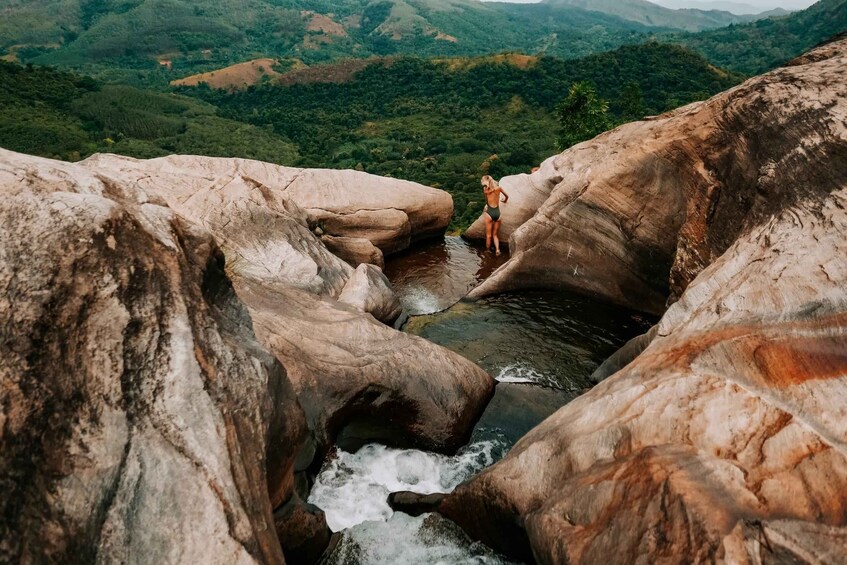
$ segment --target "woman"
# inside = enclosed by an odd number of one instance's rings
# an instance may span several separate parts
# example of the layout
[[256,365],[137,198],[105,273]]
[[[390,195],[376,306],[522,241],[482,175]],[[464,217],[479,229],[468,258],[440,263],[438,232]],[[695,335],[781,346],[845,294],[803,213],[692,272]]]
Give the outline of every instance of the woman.
[[492,238],[494,242],[496,256],[500,256],[499,240],[498,235],[500,227],[502,223],[499,206],[501,193],[503,197],[502,203],[508,202],[509,196],[491,176],[487,175],[481,178],[481,182],[486,201],[486,205],[484,210],[484,214],[486,225],[486,249],[490,251]]

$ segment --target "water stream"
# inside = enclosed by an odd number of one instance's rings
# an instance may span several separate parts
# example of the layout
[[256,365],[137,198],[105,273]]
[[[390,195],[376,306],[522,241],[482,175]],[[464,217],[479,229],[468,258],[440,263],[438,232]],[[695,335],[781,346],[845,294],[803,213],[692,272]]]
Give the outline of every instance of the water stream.
[[497,564],[510,562],[482,544],[471,542],[454,524],[433,514],[414,518],[391,510],[386,501],[390,492],[446,493],[504,456],[515,442],[534,426],[589,387],[589,374],[609,355],[630,338],[646,330],[652,320],[580,297],[561,293],[525,293],[495,297],[472,303],[459,300],[504,261],[472,246],[460,238],[449,237],[390,260],[385,269],[411,318],[403,329],[451,349],[480,365],[499,381],[495,396],[477,425],[469,445],[454,456],[368,445],[353,454],[338,450],[324,464],[308,500],[325,511],[330,527],[345,534],[327,562],[341,564],[451,564],[464,563]]

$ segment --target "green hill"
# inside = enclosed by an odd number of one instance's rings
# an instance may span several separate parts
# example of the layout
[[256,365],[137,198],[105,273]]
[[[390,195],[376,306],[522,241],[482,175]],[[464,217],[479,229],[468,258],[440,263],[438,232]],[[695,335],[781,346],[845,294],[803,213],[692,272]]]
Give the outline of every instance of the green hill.
[[732,26],[700,33],[676,36],[674,40],[700,53],[721,67],[750,75],[757,74],[774,68],[801,54],[818,44],[847,30],[847,0],[822,0],[807,9],[787,16],[766,19],[749,24]]
[[719,70],[699,56],[681,48],[656,43],[629,47],[572,61],[546,57],[504,56],[439,61],[401,58],[375,62],[343,81],[334,83],[319,82],[306,75],[298,75],[302,82],[284,86],[267,84],[234,93],[202,87],[180,90],[215,104],[226,117],[270,128],[297,144],[303,166],[355,168],[378,174],[394,176],[440,187],[452,193],[457,208],[453,227],[464,227],[481,212],[477,178],[487,172],[496,176],[527,171],[556,151],[557,120],[554,109],[574,82],[585,80],[595,83],[600,95],[608,101],[617,122],[659,112],[712,95],[736,84],[742,77]]
[[310,64],[344,58],[404,54],[445,56],[472,55],[517,50],[532,53],[544,51],[561,56],[580,56],[643,40],[657,28],[578,8],[486,3],[471,0],[217,0],[12,0],[0,22],[0,50],[8,59],[71,68],[112,81],[165,85],[172,80],[257,58],[296,59]]
[[[825,0],[804,12],[747,23],[740,23],[759,16],[739,16],[716,10],[672,10],[641,0],[546,0],[536,5],[456,0],[7,0],[0,26],[0,55],[10,60],[63,67],[110,82],[165,88],[170,81],[256,59],[271,58],[281,62],[281,70],[349,58],[360,59],[372,56],[470,56],[511,51],[574,58],[659,38],[685,44],[723,67],[751,74],[771,68],[845,28],[844,0]],[[718,27],[698,34],[681,32]]]
[[213,106],[193,98],[145,91],[126,86],[102,85],[91,79],[46,68],[29,68],[0,61],[0,146],[11,150],[53,158],[77,160],[96,152],[106,151],[144,158],[176,153],[249,157],[279,163],[292,163],[299,158],[296,149],[290,142],[264,129],[218,117]]
[[603,13],[646,25],[667,28],[674,28],[689,31],[698,31],[753,21],[761,16],[745,15],[737,15],[727,11],[718,10],[686,9],[670,9],[645,0],[543,0],[545,4],[579,8]]

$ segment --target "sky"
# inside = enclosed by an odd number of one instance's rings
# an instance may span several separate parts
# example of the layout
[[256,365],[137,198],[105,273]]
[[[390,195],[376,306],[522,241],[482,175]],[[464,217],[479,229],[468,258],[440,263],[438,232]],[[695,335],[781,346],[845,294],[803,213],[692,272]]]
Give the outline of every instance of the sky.
[[[805,8],[815,3],[816,0],[725,0],[721,1],[709,0],[658,0],[656,3],[669,7],[691,7],[700,4],[733,4],[753,6],[762,10],[766,10],[779,7],[790,10],[797,10]],[[497,0],[518,3],[533,3],[539,0]],[[704,6],[704,8],[709,8],[709,6]]]

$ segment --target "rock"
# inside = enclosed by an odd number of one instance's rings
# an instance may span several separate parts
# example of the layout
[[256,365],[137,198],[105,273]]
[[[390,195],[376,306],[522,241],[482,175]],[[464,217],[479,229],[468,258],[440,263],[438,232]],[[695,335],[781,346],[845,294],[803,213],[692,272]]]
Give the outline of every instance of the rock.
[[311,222],[321,224],[329,235],[367,239],[387,255],[405,249],[412,243],[425,239],[443,235],[452,217],[453,209],[452,197],[446,192],[407,181],[376,176],[356,171],[302,169],[286,189],[286,193],[308,213]]
[[292,466],[306,439],[305,419],[281,364],[256,341],[248,314],[223,270],[224,259],[211,235],[157,203],[126,198],[128,187],[115,187],[78,166],[0,151],[0,382],[2,446],[0,450],[0,562],[119,562],[280,563],[284,557],[274,531],[272,510],[292,497]]
[[190,156],[174,156],[149,160],[140,160],[114,155],[99,154],[80,163],[94,175],[117,189],[131,192],[130,196],[141,202],[152,200],[168,206],[181,216],[210,230],[226,253],[229,273],[241,278],[249,278],[275,285],[298,288],[320,295],[337,297],[353,272],[353,268],[328,251],[310,230],[308,214],[298,205],[286,188],[297,180],[300,171],[254,161]]
[[[110,155],[97,155],[82,164],[109,185],[131,191],[139,201],[154,199],[167,204],[180,215],[209,229],[229,259],[227,269],[238,295],[248,307],[259,340],[283,362],[318,443],[319,459],[337,439],[348,442],[377,440],[449,452],[461,446],[493,393],[494,381],[485,372],[460,356],[424,340],[403,334],[376,321],[371,315],[338,300],[355,270],[328,250],[309,228],[310,217],[294,200],[312,204],[304,180],[320,181],[312,173],[286,177],[287,169],[251,161],[183,156],[144,161]],[[352,211],[354,191],[341,191],[339,183],[346,177],[330,170],[332,181],[313,187],[329,195],[339,210]],[[393,307],[385,287],[380,288],[378,299],[359,294],[360,303],[388,316]],[[413,203],[425,208],[426,201],[416,200],[413,195],[398,196],[397,206],[406,206],[421,229],[428,230],[427,215],[414,213]],[[392,185],[372,176],[376,196],[362,201],[362,208],[374,208]],[[273,190],[267,182],[288,188]],[[367,175],[356,181],[363,186]]]
[[274,513],[276,531],[284,549],[286,563],[292,564],[303,563],[317,563],[329,545],[333,535],[328,526],[323,511],[313,505],[302,502],[299,498],[295,497],[285,505]]
[[644,334],[635,337],[630,340],[622,347],[608,358],[594,371],[590,377],[591,381],[596,384],[604,380],[622,369],[641,354],[646,349],[656,336],[658,330],[658,326],[653,326],[649,331]]
[[248,304],[259,339],[283,361],[321,449],[325,451],[334,443],[349,451],[371,441],[441,451],[454,451],[466,443],[476,421],[493,393],[493,380],[480,368],[456,354],[422,339],[392,329],[350,306],[320,298],[301,290],[267,285],[244,279],[237,284],[239,296]]
[[[841,186],[847,177],[841,116],[847,89],[843,76],[847,48],[842,40],[809,54],[797,64],[754,79],[702,103],[696,103],[651,120],[624,125],[548,160],[538,173],[512,181],[540,188],[555,186],[535,214],[510,235],[510,261],[470,294],[475,297],[528,288],[571,289],[638,310],[660,314],[682,294],[691,280],[726,251],[738,237],[783,208]],[[823,168],[817,163],[833,163]]]
[[384,255],[382,251],[372,244],[370,240],[362,238],[342,237],[337,237],[325,235],[321,237],[321,241],[330,251],[343,260],[354,267],[357,267],[362,264],[371,264],[381,268],[385,267]]
[[446,495],[441,493],[429,494],[420,494],[407,491],[391,493],[388,498],[388,505],[395,511],[404,513],[416,517],[426,513],[435,512]]
[[[505,458],[444,498],[438,509],[472,536],[518,558],[544,563],[719,562],[742,563],[843,561],[847,527],[847,236],[847,97],[830,98],[832,89],[847,88],[833,73],[832,64],[845,68],[844,43],[837,57],[775,71],[719,96],[722,128],[745,120],[754,107],[788,129],[758,141],[762,125],[753,123],[724,140],[738,152],[732,168],[750,171],[749,156],[768,150],[763,144],[793,147],[758,186],[776,202],[745,204],[747,184],[726,184],[713,217],[716,227],[728,201],[746,209],[743,226],[730,230],[734,240],[715,260],[717,233],[702,241],[690,224],[680,236],[680,249],[693,249],[693,241],[701,241],[709,261],[662,317],[647,348],[619,371],[551,416],[516,444]],[[664,124],[646,143],[665,137],[665,127],[678,132],[704,132],[701,112],[716,104],[714,100],[676,115],[692,118],[690,131],[674,117],[656,121]],[[711,137],[698,136],[687,140],[687,153],[700,155],[700,143],[710,143]],[[634,145],[613,158],[626,161],[642,150]],[[691,256],[674,266],[684,281]],[[815,130],[816,134],[797,146],[797,135]],[[803,116],[792,114],[797,105],[809,104]],[[650,216],[638,217],[639,225],[654,223]],[[697,215],[686,207],[686,223]],[[767,216],[769,204],[782,207]]]
[[[3,445],[0,474],[5,491],[2,527],[2,557],[30,556],[35,560],[125,560],[130,553],[157,561],[227,562],[242,561],[282,562],[279,535],[284,535],[291,560],[311,559],[325,542],[320,515],[294,506],[295,475],[319,462],[335,439],[362,441],[371,438],[447,451],[461,447],[493,391],[493,380],[475,365],[435,345],[391,329],[364,312],[337,300],[356,270],[328,251],[310,229],[310,217],[286,192],[300,175],[271,165],[239,160],[182,156],[145,161],[103,154],[73,165],[0,150],[0,186],[4,192],[0,283],[6,290],[0,304],[6,322],[2,339]],[[381,301],[365,294],[364,305],[374,308],[391,304],[386,287],[377,287]],[[289,380],[276,358],[293,368]],[[410,210],[425,232],[430,224]],[[294,393],[309,407],[306,419]]]
[[[167,157],[145,161],[144,168],[164,176],[169,171],[191,171],[195,176],[192,183],[195,187],[204,183],[212,188],[210,196],[219,188],[226,188],[229,181],[254,185],[276,205],[296,204],[303,220],[326,235],[344,239],[336,240],[338,246],[353,245],[347,254],[355,256],[362,243],[351,240],[366,239],[386,255],[404,250],[414,242],[443,235],[451,219],[453,211],[452,197],[446,192],[407,181],[376,176],[357,171],[290,168],[252,160],[174,155]],[[116,163],[117,156],[97,155],[84,161],[83,165],[97,167],[99,163]],[[188,207],[194,207],[194,203],[186,201],[192,197],[184,192],[178,198],[183,199]]]
[[392,289],[390,282],[378,267],[368,264],[361,264],[356,270],[343,289],[339,297],[339,302],[351,305],[358,310],[369,313],[378,320],[388,325],[392,325],[403,313],[403,308],[398,298]]

